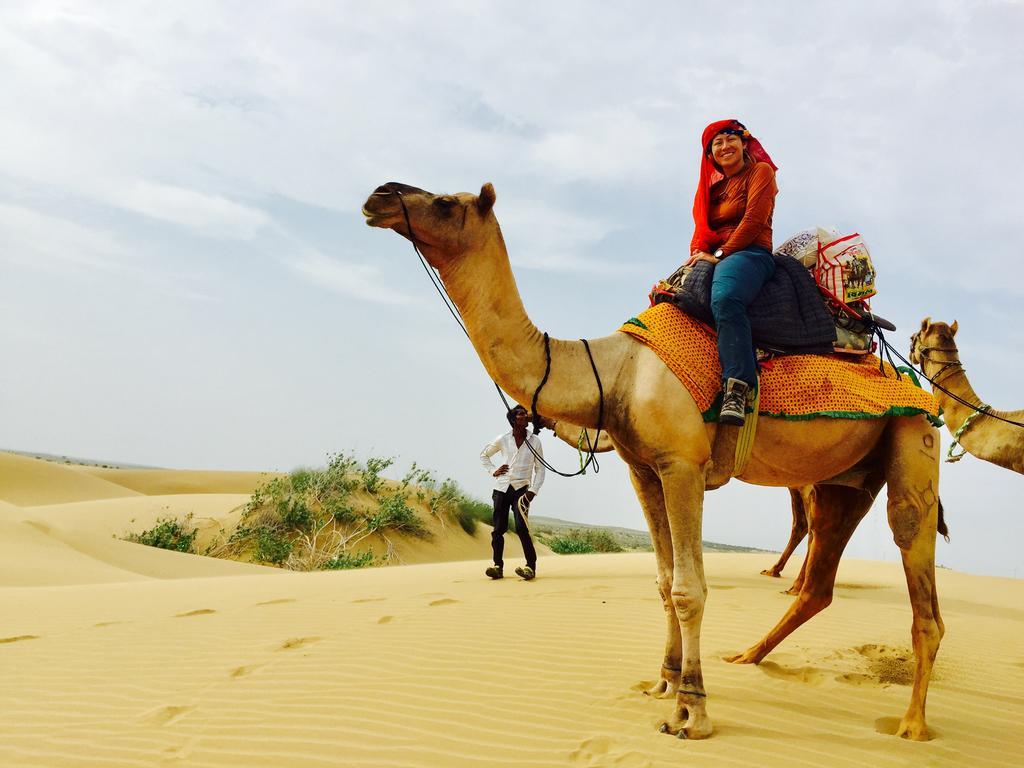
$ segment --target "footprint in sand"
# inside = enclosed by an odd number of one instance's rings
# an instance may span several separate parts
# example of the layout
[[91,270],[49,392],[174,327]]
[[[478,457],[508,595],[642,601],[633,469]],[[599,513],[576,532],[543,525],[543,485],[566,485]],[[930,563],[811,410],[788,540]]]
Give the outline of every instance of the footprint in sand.
[[155,711],[150,713],[142,718],[142,721],[150,725],[161,726],[167,725],[176,721],[195,709],[195,706],[178,706],[171,705],[162,707]]
[[651,764],[649,757],[634,751],[623,751],[615,749],[613,741],[609,738],[601,736],[588,739],[582,742],[578,748],[569,754],[570,763],[587,766],[616,766],[622,768],[648,768]]
[[390,615],[386,615],[380,617],[377,622],[379,624],[387,624],[391,622],[394,618],[394,617]]
[[101,622],[93,625],[96,627],[103,627],[116,625],[128,623],[124,621],[108,621],[106,622]]
[[217,613],[214,609],[203,608],[205,609],[197,609],[181,613],[175,615],[175,617],[185,617],[203,615],[207,615]]
[[442,598],[444,599],[434,600],[429,603],[430,606],[438,606],[442,605],[455,604],[460,602],[454,599],[448,598]]
[[292,598],[282,598],[280,599],[276,599],[260,602],[254,605],[258,606],[256,607],[264,606],[282,604],[296,602],[296,599]]
[[35,639],[39,639],[39,636],[31,635],[21,635],[19,636],[13,636],[4,638],[0,638],[0,644],[13,643],[22,641]]
[[386,597],[373,597],[369,598],[357,599],[350,602],[356,604],[378,602],[386,600]]
[[[915,662],[913,652],[906,648],[872,644],[868,644],[852,649],[868,661],[869,670],[879,683],[909,685],[913,682]],[[933,671],[932,680],[937,679]]]
[[293,638],[285,641],[279,646],[277,650],[290,650],[306,646],[318,642],[322,638],[313,636],[314,637]]
[[758,669],[771,677],[813,685],[821,684],[826,679],[825,671],[812,667],[785,667],[775,662],[764,660],[758,665]]
[[241,666],[232,670],[228,675],[232,678],[238,678],[247,676],[266,665],[262,664],[254,664],[252,665]]
[[837,682],[860,686],[867,685],[874,685],[879,682],[877,678],[871,675],[859,673],[848,673],[834,677]]

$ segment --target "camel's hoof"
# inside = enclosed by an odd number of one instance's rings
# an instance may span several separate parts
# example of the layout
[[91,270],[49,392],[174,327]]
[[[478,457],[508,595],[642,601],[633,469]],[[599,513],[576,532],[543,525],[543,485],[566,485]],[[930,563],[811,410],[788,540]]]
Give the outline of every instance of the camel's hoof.
[[685,730],[680,729],[676,734],[676,738],[682,740],[683,740],[687,739],[687,735],[685,731]]
[[669,727],[667,723],[662,723],[658,730],[659,730],[659,732],[664,734],[669,732]]
[[781,578],[781,573],[772,569],[767,569],[760,571],[761,575],[777,578]]
[[913,741],[929,741],[932,737],[923,721],[912,721],[902,720],[899,725],[896,732],[896,736]]
[[736,664],[757,664],[760,660],[748,650],[748,651],[738,654],[722,657],[725,662]]
[[658,699],[674,697],[676,690],[676,684],[663,679],[658,681],[652,686],[644,690],[643,695]]

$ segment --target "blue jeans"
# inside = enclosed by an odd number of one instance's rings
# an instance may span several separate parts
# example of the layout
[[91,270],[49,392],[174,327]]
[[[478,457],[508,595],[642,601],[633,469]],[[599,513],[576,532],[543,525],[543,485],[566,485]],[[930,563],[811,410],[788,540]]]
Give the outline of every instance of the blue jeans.
[[756,361],[747,309],[765,283],[774,274],[775,266],[770,252],[762,247],[751,246],[746,249],[733,253],[715,265],[712,286],[711,307],[718,333],[718,350],[722,371],[723,386],[730,377],[743,381],[752,387],[756,385]]

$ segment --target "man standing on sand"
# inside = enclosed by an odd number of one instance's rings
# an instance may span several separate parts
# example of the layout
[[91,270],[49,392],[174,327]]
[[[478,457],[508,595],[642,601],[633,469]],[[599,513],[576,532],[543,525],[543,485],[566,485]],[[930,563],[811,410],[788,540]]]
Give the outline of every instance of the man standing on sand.
[[[542,462],[543,452],[539,438],[526,432],[531,417],[524,406],[518,405],[508,411],[506,416],[513,430],[498,437],[483,448],[480,455],[483,466],[496,479],[493,494],[492,546],[494,565],[486,569],[485,574],[493,579],[503,579],[503,561],[504,535],[508,528],[510,509],[515,515],[515,525],[526,559],[526,566],[515,570],[516,574],[526,580],[532,580],[536,574],[536,554],[527,523],[529,505],[543,484],[545,472]],[[504,463],[496,469],[490,458],[500,451]]]

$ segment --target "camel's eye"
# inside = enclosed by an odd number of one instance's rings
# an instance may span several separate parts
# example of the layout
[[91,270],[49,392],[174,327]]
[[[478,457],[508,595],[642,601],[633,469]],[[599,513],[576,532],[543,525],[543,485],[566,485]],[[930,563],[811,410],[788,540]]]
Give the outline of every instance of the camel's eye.
[[438,197],[433,202],[433,206],[443,215],[449,215],[456,206],[458,201],[453,198],[449,197]]

